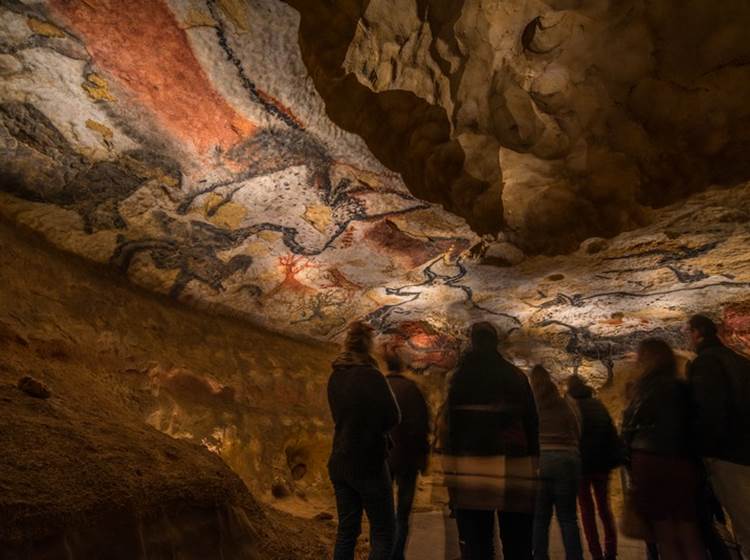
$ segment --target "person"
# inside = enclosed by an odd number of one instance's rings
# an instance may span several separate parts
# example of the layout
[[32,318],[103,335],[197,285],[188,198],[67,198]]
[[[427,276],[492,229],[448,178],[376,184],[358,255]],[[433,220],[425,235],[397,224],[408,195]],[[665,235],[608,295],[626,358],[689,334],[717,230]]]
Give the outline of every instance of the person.
[[533,560],[549,560],[549,532],[553,509],[556,514],[561,531],[566,560],[584,560],[578,524],[576,501],[580,484],[581,460],[579,452],[580,420],[574,405],[560,394],[549,373],[544,367],[537,365],[531,371],[531,383],[538,409],[540,428],[540,486],[537,496],[533,535]]
[[641,342],[638,348],[637,360],[642,373],[634,387],[632,398],[623,415],[622,435],[633,486],[635,509],[652,529],[660,557],[664,560],[705,560],[705,546],[702,541],[698,521],[697,505],[700,498],[700,473],[691,442],[689,395],[686,383],[678,379],[676,360],[671,347],[661,339],[651,338]]
[[338,517],[338,527],[333,556],[334,560],[353,560],[358,537],[360,533],[363,509],[367,515],[370,525],[370,560],[389,560],[393,548],[395,525],[395,519],[391,479],[386,461],[388,449],[389,433],[400,421],[400,413],[391,389],[372,356],[373,340],[373,329],[363,322],[354,322],[349,328],[345,339],[344,352],[334,361],[327,388],[329,405],[335,427],[332,450],[328,464],[329,475],[334,487]]
[[[471,326],[471,347],[462,356],[449,384],[446,406],[444,454],[454,460],[448,470],[451,506],[455,514],[464,560],[483,560],[495,558],[494,527],[498,523],[504,559],[531,560],[534,496],[534,470],[539,449],[538,436],[538,419],[533,396],[526,376],[497,352],[498,336],[493,324],[482,322]],[[476,474],[485,468],[485,477]]]
[[[577,374],[570,377],[567,384],[567,395],[577,403],[582,425],[580,447],[582,477],[578,495],[582,524],[591,555],[593,560],[614,560],[617,555],[617,531],[611,507],[609,492],[610,472],[621,463],[621,444],[617,430],[607,409],[599,399],[594,396],[594,390]],[[604,534],[604,548],[602,549],[597,526],[596,516],[597,510]]]
[[404,364],[394,352],[386,358],[388,370],[387,380],[394,394],[401,413],[401,422],[390,433],[393,445],[388,461],[392,478],[397,487],[396,526],[396,536],[392,556],[392,560],[404,560],[404,553],[408,537],[410,515],[415,495],[418,473],[426,471],[429,452],[428,436],[430,429],[430,418],[428,406],[422,393],[416,383],[404,375]]
[[697,356],[688,369],[688,381],[690,385],[693,408],[693,426],[699,453],[703,457],[710,483],[718,499],[727,511],[744,558],[750,558],[750,405],[750,361],[727,347],[719,340],[717,327],[711,319],[703,315],[694,315],[688,323],[689,338]]

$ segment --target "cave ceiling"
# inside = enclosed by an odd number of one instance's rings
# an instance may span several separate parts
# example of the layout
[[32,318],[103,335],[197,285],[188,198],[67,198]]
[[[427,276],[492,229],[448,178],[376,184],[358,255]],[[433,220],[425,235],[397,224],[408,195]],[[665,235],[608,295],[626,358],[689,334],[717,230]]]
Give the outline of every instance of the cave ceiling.
[[0,5],[0,211],[5,219],[37,232],[61,249],[119,269],[138,285],[203,308],[241,317],[274,331],[321,340],[336,340],[351,318],[365,318],[402,348],[416,368],[451,368],[467,322],[487,318],[509,333],[517,356],[581,368],[603,382],[639,336],[658,333],[681,345],[680,325],[686,314],[707,308],[723,320],[727,335],[744,349],[748,334],[750,205],[748,147],[750,140],[750,48],[743,38],[750,11],[745,2],[731,2],[721,12],[705,1],[682,10],[679,2],[381,0],[328,2],[261,0],[1,0]]

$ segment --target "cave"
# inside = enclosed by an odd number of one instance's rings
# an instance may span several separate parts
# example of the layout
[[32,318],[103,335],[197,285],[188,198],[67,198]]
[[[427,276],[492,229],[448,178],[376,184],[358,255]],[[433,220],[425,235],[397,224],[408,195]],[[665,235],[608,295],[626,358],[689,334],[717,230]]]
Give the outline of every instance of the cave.
[[[616,419],[626,404],[626,387],[635,377],[634,349],[644,337],[669,341],[683,365],[692,356],[683,325],[696,312],[713,317],[727,346],[750,355],[750,42],[746,41],[750,4],[741,0],[652,0],[0,0],[0,559],[320,559],[329,557],[335,533],[335,502],[326,467],[334,430],[325,391],[332,364],[352,319],[372,325],[379,345],[399,354],[436,412],[475,322],[489,321],[501,332],[501,351],[524,371],[543,362],[558,381],[576,373],[594,386]],[[437,507],[426,477],[416,495],[419,512]]]

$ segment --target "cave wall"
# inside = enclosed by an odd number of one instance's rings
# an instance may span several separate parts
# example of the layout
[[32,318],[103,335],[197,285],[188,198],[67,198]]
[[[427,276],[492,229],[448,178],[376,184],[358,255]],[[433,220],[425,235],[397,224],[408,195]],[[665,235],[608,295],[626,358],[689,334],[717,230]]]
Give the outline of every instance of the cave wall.
[[[744,176],[744,51],[733,30],[745,17],[740,5],[713,12],[700,1],[681,9],[669,3],[533,2],[342,1],[334,3],[268,0],[50,1],[24,3],[8,0],[0,3],[0,172],[0,215],[11,224],[37,232],[55,247],[108,266],[138,285],[214,315],[233,316],[264,329],[326,344],[340,340],[348,320],[367,319],[420,373],[442,375],[454,366],[470,321],[491,319],[507,334],[506,350],[525,364],[542,359],[562,375],[577,370],[604,384],[640,337],[661,333],[683,349],[680,326],[690,312],[707,311],[742,333],[747,282],[748,184],[694,194],[708,183],[731,183]],[[203,392],[220,404],[246,383],[234,358],[218,369],[196,354],[187,366],[175,349],[174,359],[135,367],[161,394]],[[507,229],[495,238],[480,238],[459,214],[480,231],[475,216],[500,218],[501,190]],[[321,372],[330,350],[323,349],[315,372],[285,361],[279,368],[322,387]],[[183,428],[163,409],[152,421],[175,434]],[[688,44],[687,30],[706,40],[700,53]],[[213,443],[210,427],[216,424],[209,414],[199,436]],[[194,369],[193,359],[205,369],[196,380],[179,368]],[[682,199],[657,211],[637,202],[663,203]],[[498,210],[482,214],[486,194]],[[532,255],[566,249],[565,256]],[[222,354],[235,355],[217,339]],[[196,329],[193,346],[203,349]]]
[[72,379],[69,393],[86,404],[86,378],[134,417],[175,438],[205,447],[218,454],[260,499],[272,501],[272,491],[298,495],[329,493],[325,468],[332,430],[324,390],[334,349],[321,344],[313,345],[266,333],[238,321],[200,313],[131,286],[115,273],[77,258],[64,255],[2,223],[0,227],[0,327],[3,341],[17,352],[31,355],[34,360],[16,359],[12,368],[3,370],[11,384],[24,375],[31,375],[50,385],[54,394],[62,379]]
[[412,196],[398,175],[383,167],[357,136],[344,132],[330,121],[303,65],[297,41],[298,15],[291,7],[276,1],[231,2],[201,1],[75,2],[57,0],[27,5],[15,2],[1,4],[4,76],[0,91],[0,212],[11,220],[35,229],[60,248],[115,266],[136,283],[187,302],[249,318],[269,329],[325,339],[341,332],[350,317],[361,314],[360,304],[372,310],[383,304],[382,285],[396,278],[406,279],[414,269],[443,254],[458,254],[477,239],[462,221]]

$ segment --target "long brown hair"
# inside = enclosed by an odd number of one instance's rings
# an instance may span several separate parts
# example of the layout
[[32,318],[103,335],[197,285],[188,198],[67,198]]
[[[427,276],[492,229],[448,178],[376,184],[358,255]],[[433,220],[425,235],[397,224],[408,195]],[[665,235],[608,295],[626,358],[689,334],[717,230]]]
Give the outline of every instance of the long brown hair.
[[532,370],[530,376],[530,381],[535,398],[540,409],[563,399],[555,383],[552,381],[550,373],[541,365],[536,365]]
[[639,344],[637,353],[639,362],[644,370],[644,376],[657,375],[677,376],[677,361],[674,352],[668,343],[662,339],[658,338],[649,338],[644,340]]

